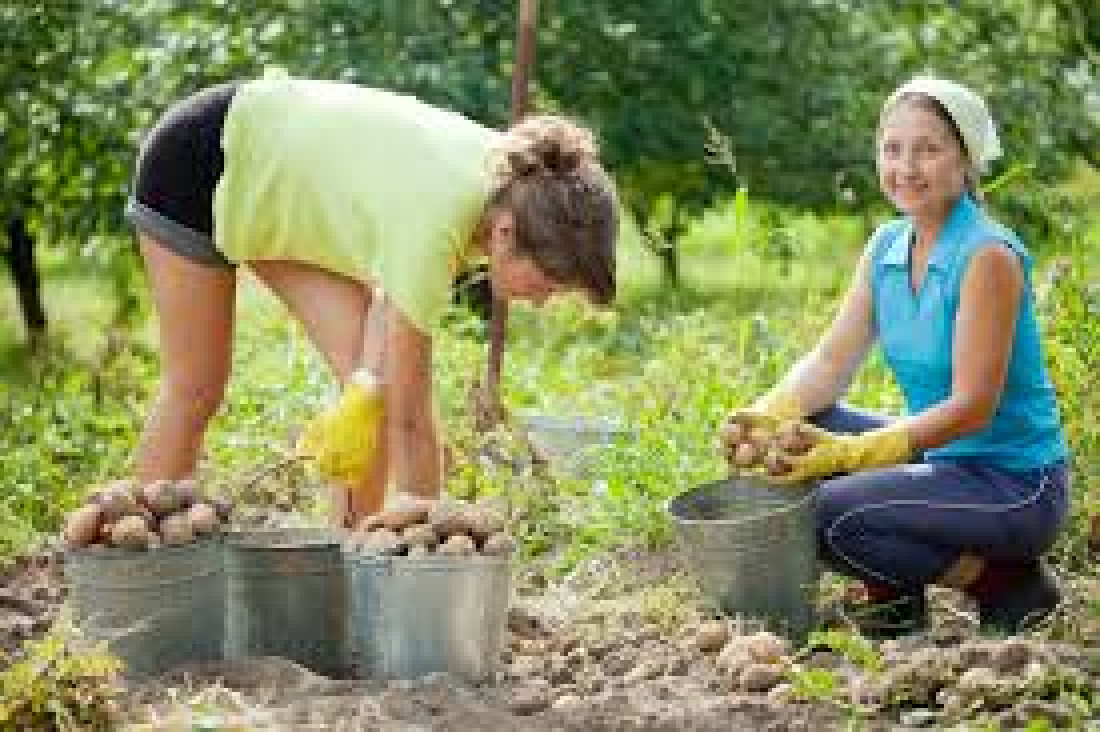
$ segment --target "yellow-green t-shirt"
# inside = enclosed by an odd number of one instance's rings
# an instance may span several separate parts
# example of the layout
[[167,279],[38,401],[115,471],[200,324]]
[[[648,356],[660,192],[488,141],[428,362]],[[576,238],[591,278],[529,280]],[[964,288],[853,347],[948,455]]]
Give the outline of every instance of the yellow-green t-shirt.
[[275,258],[300,261],[361,280],[376,283],[418,328],[429,330],[447,304],[454,271],[470,241],[489,194],[488,155],[500,134],[457,114],[428,105],[412,97],[345,83],[287,78],[269,78],[243,83],[232,101],[221,138],[226,162],[214,198],[215,246],[234,263]]

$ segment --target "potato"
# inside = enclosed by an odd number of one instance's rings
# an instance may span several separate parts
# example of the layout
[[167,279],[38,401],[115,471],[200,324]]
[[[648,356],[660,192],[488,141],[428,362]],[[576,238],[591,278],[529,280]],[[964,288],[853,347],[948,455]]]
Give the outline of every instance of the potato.
[[479,503],[467,510],[467,516],[469,523],[469,532],[477,541],[484,541],[492,535],[505,530],[507,523],[503,512],[496,503],[486,500]]
[[764,631],[760,631],[740,639],[742,646],[754,660],[760,663],[778,663],[791,653],[790,643],[776,634]]
[[427,520],[441,537],[446,537],[456,534],[466,534],[470,529],[469,505],[464,502],[449,498],[442,498],[433,505]]
[[694,640],[694,645],[700,650],[707,653],[714,653],[720,651],[728,641],[730,636],[728,624],[721,620],[713,620],[702,623],[697,629]]
[[139,512],[139,505],[127,487],[119,480],[113,485],[104,491],[100,504],[103,510],[104,520],[113,523],[128,515]]
[[167,480],[157,480],[142,486],[140,492],[141,500],[144,505],[158,517],[162,518],[179,510],[182,502],[175,482]]
[[138,490],[140,486],[133,480],[128,478],[122,478],[109,481],[104,488],[104,492],[108,492],[114,490],[124,491],[136,499]]
[[438,542],[439,538],[435,531],[430,525],[424,524],[415,524],[404,529],[400,535],[402,541],[409,547],[422,546],[430,548],[435,546]]
[[362,532],[370,532],[375,530],[384,526],[383,519],[383,514],[381,512],[369,515],[360,520],[356,527],[356,530]]
[[736,444],[748,439],[748,430],[746,425],[734,420],[729,420],[724,423],[720,429],[720,436],[722,440],[728,444]]
[[406,547],[400,536],[395,532],[387,528],[382,527],[361,535],[359,546],[362,552],[377,555],[391,555],[397,553]]
[[489,556],[510,556],[514,550],[515,544],[513,537],[509,534],[503,531],[495,532],[485,540],[481,548],[482,554]]
[[779,476],[784,475],[790,472],[792,468],[790,461],[782,452],[772,449],[764,458],[765,467],[769,475],[774,476]]
[[185,512],[190,521],[193,534],[197,536],[206,536],[214,533],[218,527],[218,518],[214,507],[207,503],[195,503]]
[[805,426],[798,422],[790,422],[783,425],[778,432],[776,438],[776,444],[786,453],[792,455],[801,455],[807,452],[814,444],[814,436]]
[[190,543],[194,538],[194,532],[188,514],[183,512],[171,514],[161,518],[159,528],[162,541],[165,546],[180,546]]
[[432,506],[432,502],[418,497],[400,493],[394,500],[381,514],[382,525],[394,531],[399,531],[411,525],[424,522]]
[[214,509],[220,522],[228,522],[232,515],[234,506],[230,498],[223,497],[215,497],[210,502]]
[[194,504],[200,501],[201,498],[198,483],[192,478],[186,478],[180,480],[175,483],[175,489],[181,509],[185,508],[189,508]]
[[104,523],[104,511],[100,505],[92,503],[81,507],[70,514],[63,532],[64,542],[71,548],[83,548],[99,539],[101,525]]
[[474,554],[476,550],[476,545],[474,541],[470,536],[463,534],[454,534],[438,547],[437,554],[444,556],[456,557],[469,556]]
[[130,515],[122,518],[114,524],[111,532],[110,541],[111,545],[116,547],[135,550],[147,549],[149,545],[149,527],[144,517],[137,515]]
[[767,427],[759,426],[749,430],[748,441],[760,448],[762,448],[771,442],[773,436],[771,431]]
[[748,468],[753,466],[760,460],[760,451],[752,442],[740,442],[734,451],[733,460],[736,465],[743,468]]

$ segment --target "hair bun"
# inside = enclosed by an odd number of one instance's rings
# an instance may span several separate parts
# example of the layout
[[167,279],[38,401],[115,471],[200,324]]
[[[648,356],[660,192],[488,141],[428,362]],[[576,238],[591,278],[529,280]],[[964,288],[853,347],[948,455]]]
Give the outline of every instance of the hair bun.
[[576,147],[570,147],[566,140],[543,138],[534,143],[532,151],[534,155],[539,161],[542,168],[549,172],[560,175],[574,172],[579,166],[584,154],[582,150]]
[[509,130],[502,144],[501,154],[496,173],[499,185],[504,186],[527,177],[544,175],[562,177],[575,173],[588,163],[594,163],[596,159],[596,146],[592,135],[586,130],[562,118],[549,116],[527,118]]

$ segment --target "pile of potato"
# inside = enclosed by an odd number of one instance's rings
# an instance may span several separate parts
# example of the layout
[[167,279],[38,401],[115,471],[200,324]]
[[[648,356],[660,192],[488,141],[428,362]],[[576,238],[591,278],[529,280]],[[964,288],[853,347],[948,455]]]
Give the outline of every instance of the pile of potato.
[[723,425],[721,435],[723,448],[727,459],[734,468],[746,473],[765,471],[770,476],[781,476],[791,471],[790,457],[804,454],[814,446],[816,438],[811,428],[800,421],[789,421],[772,424],[764,420],[740,420],[732,418]]
[[434,501],[401,494],[388,508],[361,521],[349,538],[349,547],[366,554],[421,558],[430,556],[463,557],[476,555],[495,556],[509,556],[514,548],[514,540],[507,530],[507,523],[503,510],[488,501],[470,503],[447,497]]
[[68,549],[83,549],[99,547],[112,547],[133,550],[144,550],[167,546],[181,546],[216,534],[229,519],[232,509],[231,503],[223,499],[206,500],[201,496],[194,480],[186,479],[177,481],[161,480],[141,485],[126,478],[110,482],[100,490],[92,493],[85,504],[70,514],[63,532],[64,543]]

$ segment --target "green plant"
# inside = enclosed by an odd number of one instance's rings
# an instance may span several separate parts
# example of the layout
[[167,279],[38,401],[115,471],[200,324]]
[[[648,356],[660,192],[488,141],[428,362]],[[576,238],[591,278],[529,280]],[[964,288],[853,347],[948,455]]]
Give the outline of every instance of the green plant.
[[45,732],[91,732],[114,729],[119,720],[122,689],[119,679],[120,661],[74,636],[70,630],[58,627],[42,638],[25,642],[24,655],[0,673],[0,730],[15,732],[38,730]]

